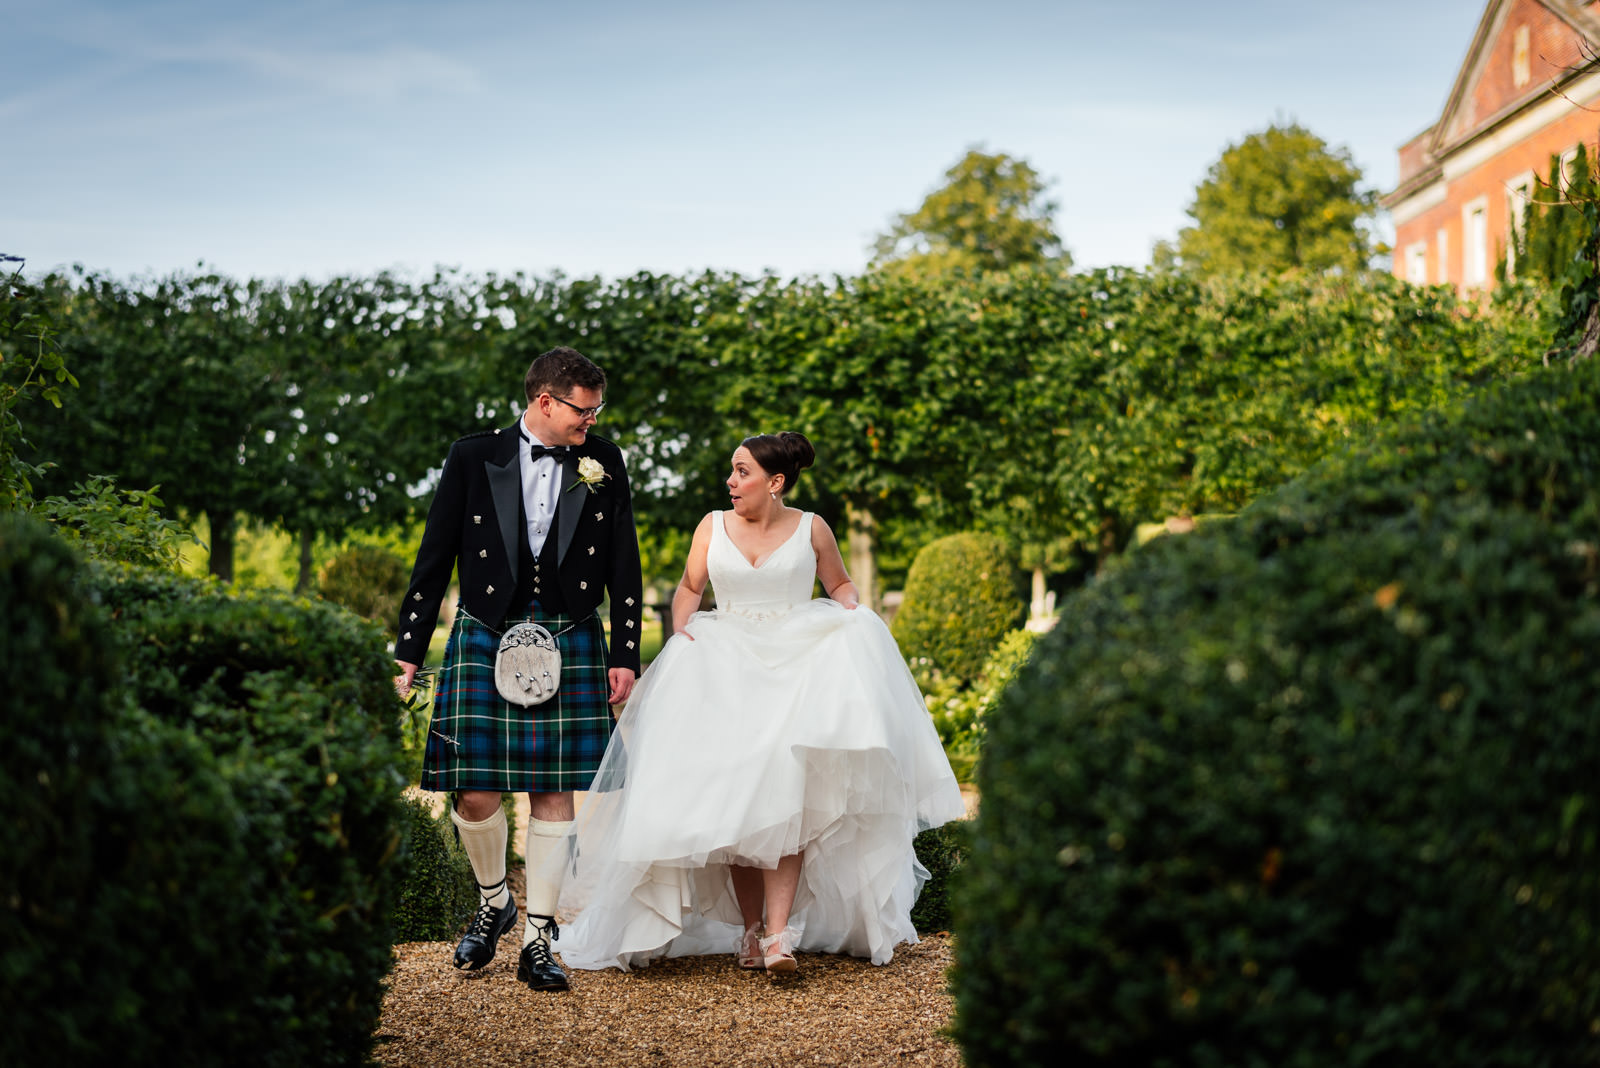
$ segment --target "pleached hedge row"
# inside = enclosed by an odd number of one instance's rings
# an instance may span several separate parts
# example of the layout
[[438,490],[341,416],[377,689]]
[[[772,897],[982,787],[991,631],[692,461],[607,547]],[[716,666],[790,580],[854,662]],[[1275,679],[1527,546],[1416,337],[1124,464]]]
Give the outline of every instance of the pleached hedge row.
[[391,958],[391,929],[404,858],[395,699],[380,631],[331,605],[277,595],[230,595],[214,584],[155,572],[89,571],[40,523],[0,516],[0,591],[8,608],[0,653],[12,667],[0,737],[16,786],[1,793],[0,995],[9,1020],[0,1031],[0,1063],[323,1065],[359,1063],[369,1051]]
[[968,1064],[1539,1066],[1600,1064],[1600,626],[1600,362],[1538,372],[1394,431],[1369,446],[1330,459],[1227,523],[1149,546],[1070,600],[992,716],[978,778],[983,799],[957,902],[956,1030]]

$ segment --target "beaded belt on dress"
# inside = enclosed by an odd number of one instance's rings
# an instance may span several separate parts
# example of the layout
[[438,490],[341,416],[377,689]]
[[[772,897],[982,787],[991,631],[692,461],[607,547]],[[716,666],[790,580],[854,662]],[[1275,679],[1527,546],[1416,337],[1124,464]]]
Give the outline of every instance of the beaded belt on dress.
[[764,621],[777,618],[786,615],[793,610],[793,606],[786,606],[769,610],[759,610],[741,607],[719,607],[717,612],[755,621]]

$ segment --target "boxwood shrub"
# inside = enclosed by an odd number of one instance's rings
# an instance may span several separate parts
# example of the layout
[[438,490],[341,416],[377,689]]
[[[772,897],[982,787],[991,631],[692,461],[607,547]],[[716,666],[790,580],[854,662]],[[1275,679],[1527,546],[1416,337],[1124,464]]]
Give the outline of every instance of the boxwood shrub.
[[192,1021],[168,1013],[163,997],[184,1008],[207,1002],[205,987],[215,976],[204,964],[228,950],[235,936],[232,900],[265,891],[238,831],[248,818],[232,794],[227,770],[193,734],[150,717],[129,703],[122,685],[129,661],[74,552],[45,525],[11,514],[0,518],[0,583],[6,604],[27,608],[6,614],[0,630],[0,655],[24,668],[11,673],[0,728],[0,744],[18,772],[12,789],[0,791],[0,846],[7,861],[0,872],[0,1004],[6,1005],[6,1026],[0,1029],[0,1063],[158,1063],[175,1054],[200,1051],[183,1032],[191,1029],[203,1039],[228,1021]]
[[956,1033],[969,1065],[1057,1063],[1152,1065],[1571,1065],[1600,1063],[1600,610],[1600,368],[1592,361],[1499,387],[1323,464],[1222,526],[1150,546],[1074,597],[991,717],[979,782],[983,800],[957,899]]
[[391,629],[395,626],[396,609],[407,588],[410,571],[409,563],[398,554],[378,546],[356,545],[343,550],[325,563],[318,573],[318,591],[322,597],[346,608],[366,619],[382,623]]
[[925,829],[917,834],[913,842],[916,858],[930,873],[911,912],[912,925],[920,933],[949,931],[951,924],[951,895],[969,840],[970,824],[967,820],[957,820],[937,827]]
[[903,655],[923,686],[931,684],[935,672],[966,685],[977,678],[991,653],[1007,633],[1020,625],[1024,604],[1018,590],[1017,570],[999,537],[981,533],[961,533],[937,539],[919,551],[908,572],[903,601],[890,626]]
[[[138,663],[127,678],[132,701],[163,722],[193,732],[215,756],[247,817],[233,830],[249,857],[240,882],[250,893],[209,899],[205,907],[229,913],[229,937],[187,968],[209,975],[187,1017],[204,1016],[220,1033],[201,1050],[225,1040],[249,1061],[272,1049],[275,1063],[345,1063],[369,1049],[392,956],[392,916],[400,887],[403,829],[396,699],[381,629],[331,604],[271,592],[228,594],[212,583],[159,573],[130,571],[104,583],[103,599]],[[152,1005],[169,1014],[176,1007],[159,985],[147,983]]]
[[925,701],[952,768],[960,782],[972,782],[986,727],[985,718],[1027,659],[1037,638],[1036,632],[1020,629],[1008,632],[987,659],[977,678],[969,685],[964,686],[942,675],[932,680],[925,694]]
[[0,661],[8,666],[4,701],[0,703],[0,749],[7,763],[6,789],[0,791],[0,1000],[7,1021],[0,1028],[0,1064],[27,1064],[31,1055],[53,1049],[71,1061],[104,1014],[119,1011],[116,996],[91,1004],[83,993],[97,986],[98,973],[87,954],[63,949],[97,933],[95,823],[119,760],[106,728],[117,706],[115,684],[122,670],[110,626],[84,586],[79,558],[44,524],[10,512],[0,518]]
[[19,628],[20,613],[8,613],[7,649],[30,664],[23,700],[7,701],[6,744],[39,786],[4,791],[8,894],[3,959],[8,1026],[0,1030],[0,1063],[37,1063],[46,1056],[76,1063],[350,1064],[369,1052],[391,956],[391,922],[403,861],[394,698],[380,632],[333,606],[275,595],[235,596],[210,583],[159,573],[99,570],[86,585],[52,535],[0,530],[1,570],[24,558],[29,586],[6,603],[36,604],[41,618],[61,620],[55,631]]
[[395,942],[438,941],[457,938],[477,907],[478,899],[470,862],[459,844],[447,812],[435,815],[431,803],[419,797],[406,800],[408,869],[394,913]]

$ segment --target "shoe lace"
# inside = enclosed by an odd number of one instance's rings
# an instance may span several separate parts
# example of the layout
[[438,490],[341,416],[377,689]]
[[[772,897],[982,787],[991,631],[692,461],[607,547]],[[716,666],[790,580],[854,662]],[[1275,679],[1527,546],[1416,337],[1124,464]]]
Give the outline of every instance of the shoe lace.
[[483,902],[469,925],[468,933],[485,939],[492,933],[497,916],[500,910],[488,902]]
[[[526,947],[534,965],[557,967],[549,947],[549,943],[545,939],[535,937]],[[534,928],[548,933],[551,941],[559,939],[559,926],[553,917],[536,917],[547,922],[531,924]]]
[[540,967],[555,967],[555,962],[548,945],[543,939],[536,938],[525,947],[530,959],[528,963]]

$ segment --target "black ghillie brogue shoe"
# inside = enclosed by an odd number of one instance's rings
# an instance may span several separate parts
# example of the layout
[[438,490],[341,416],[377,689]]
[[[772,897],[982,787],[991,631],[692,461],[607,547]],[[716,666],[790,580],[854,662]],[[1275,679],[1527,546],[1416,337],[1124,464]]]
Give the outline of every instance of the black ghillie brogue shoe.
[[[567,975],[554,958],[547,942],[542,938],[537,937],[522,948],[516,977],[517,981],[526,983],[532,990],[553,991],[564,991],[570,989]],[[530,920],[542,920],[547,922],[533,925],[549,933],[551,939],[559,939],[559,928],[553,917],[530,914]]]
[[518,912],[514,900],[509,900],[504,907],[497,908],[485,902],[481,906],[455,950],[453,963],[459,970],[474,971],[481,969],[495,958],[498,939],[517,922]]

